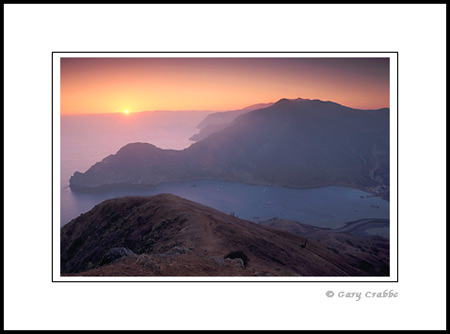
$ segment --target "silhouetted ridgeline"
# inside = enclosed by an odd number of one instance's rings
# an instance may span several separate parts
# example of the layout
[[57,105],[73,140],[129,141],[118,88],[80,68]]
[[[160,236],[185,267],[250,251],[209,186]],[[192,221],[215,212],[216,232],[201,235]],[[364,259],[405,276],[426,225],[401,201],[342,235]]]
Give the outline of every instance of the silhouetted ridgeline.
[[249,106],[242,109],[229,111],[212,113],[206,116],[204,120],[199,123],[197,127],[201,131],[189,138],[192,141],[199,141],[205,138],[211,134],[219,131],[231,125],[232,121],[239,116],[254,110],[265,108],[274,104],[272,103],[262,103],[258,104]]
[[377,110],[359,110],[346,107],[332,102],[298,99],[294,100],[282,99],[269,107],[252,111],[239,116],[227,127],[180,151],[160,149],[151,144],[141,143],[128,144],[116,153],[97,163],[84,173],[76,172],[69,182],[73,190],[92,190],[99,187],[122,186],[153,185],[164,182],[209,178],[248,183],[304,188],[334,185],[352,187],[387,195],[389,187],[389,109],[385,108]]
[[265,108],[274,104],[272,103],[261,103],[259,104],[251,105],[241,109],[222,112],[218,112],[212,113],[208,115],[198,124],[197,128],[203,129],[210,125],[214,125],[227,123],[231,123],[236,117],[254,110]]

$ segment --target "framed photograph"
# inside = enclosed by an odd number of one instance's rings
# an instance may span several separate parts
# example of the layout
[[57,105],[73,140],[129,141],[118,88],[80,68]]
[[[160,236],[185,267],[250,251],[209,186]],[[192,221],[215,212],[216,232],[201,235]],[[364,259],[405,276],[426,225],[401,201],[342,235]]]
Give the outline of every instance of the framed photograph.
[[52,52],[52,161],[53,165],[52,270],[53,282],[367,282],[398,282],[398,52],[281,52],[100,52]]
[[447,17],[445,4],[56,4],[4,4],[4,330],[441,330],[447,328],[446,110]]

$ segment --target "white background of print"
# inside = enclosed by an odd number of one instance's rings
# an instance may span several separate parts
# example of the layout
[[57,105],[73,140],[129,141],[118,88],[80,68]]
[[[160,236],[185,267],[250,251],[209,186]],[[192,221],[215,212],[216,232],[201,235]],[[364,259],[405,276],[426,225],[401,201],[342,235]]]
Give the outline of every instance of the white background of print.
[[[445,249],[445,176],[446,64],[445,5],[4,5],[5,15],[4,93],[5,147],[4,300],[5,329],[445,329],[446,266]],[[51,142],[51,51],[387,51],[399,51],[399,283],[85,283],[52,283],[51,268]],[[353,292],[382,291],[388,289],[397,291],[400,297],[393,299],[347,299],[336,296],[339,291]],[[336,292],[332,299],[324,295],[329,289]]]

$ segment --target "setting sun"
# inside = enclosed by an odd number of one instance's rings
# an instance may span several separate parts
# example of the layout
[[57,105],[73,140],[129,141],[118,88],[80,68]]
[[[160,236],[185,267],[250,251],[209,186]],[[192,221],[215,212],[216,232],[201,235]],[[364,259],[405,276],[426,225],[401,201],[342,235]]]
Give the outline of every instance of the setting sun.
[[[389,58],[384,58],[61,58],[61,114],[104,113],[115,111],[128,115],[140,111],[165,110],[193,110],[228,111],[263,102],[276,101],[284,97],[290,98],[303,97],[313,99],[329,100],[355,108],[375,109],[389,106]],[[129,112],[123,109],[125,103]]]
[[127,114],[130,112],[127,110],[125,110],[124,113]]

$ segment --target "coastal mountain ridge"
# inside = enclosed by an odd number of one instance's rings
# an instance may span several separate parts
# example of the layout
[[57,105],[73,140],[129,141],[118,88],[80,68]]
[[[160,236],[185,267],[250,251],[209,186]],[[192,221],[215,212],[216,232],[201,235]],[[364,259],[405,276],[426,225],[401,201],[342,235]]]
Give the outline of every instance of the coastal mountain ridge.
[[197,126],[200,132],[190,137],[189,140],[196,142],[201,140],[207,137],[213,133],[220,131],[229,126],[232,122],[235,119],[239,116],[251,111],[264,108],[273,105],[272,101],[271,103],[263,103],[251,105],[241,109],[222,112],[218,112],[212,113],[206,116]]
[[73,190],[88,191],[111,187],[134,186],[151,186],[165,182],[201,179],[214,179],[264,185],[274,185],[299,188],[330,186],[346,186],[364,190],[388,198],[389,194],[389,109],[361,110],[346,107],[333,102],[303,99],[282,99],[267,107],[247,112],[237,117],[225,128],[213,133],[183,150],[162,150],[151,144],[141,143],[132,143],[125,146],[116,153],[95,164],[84,173],[77,172],[70,178],[70,185]]

